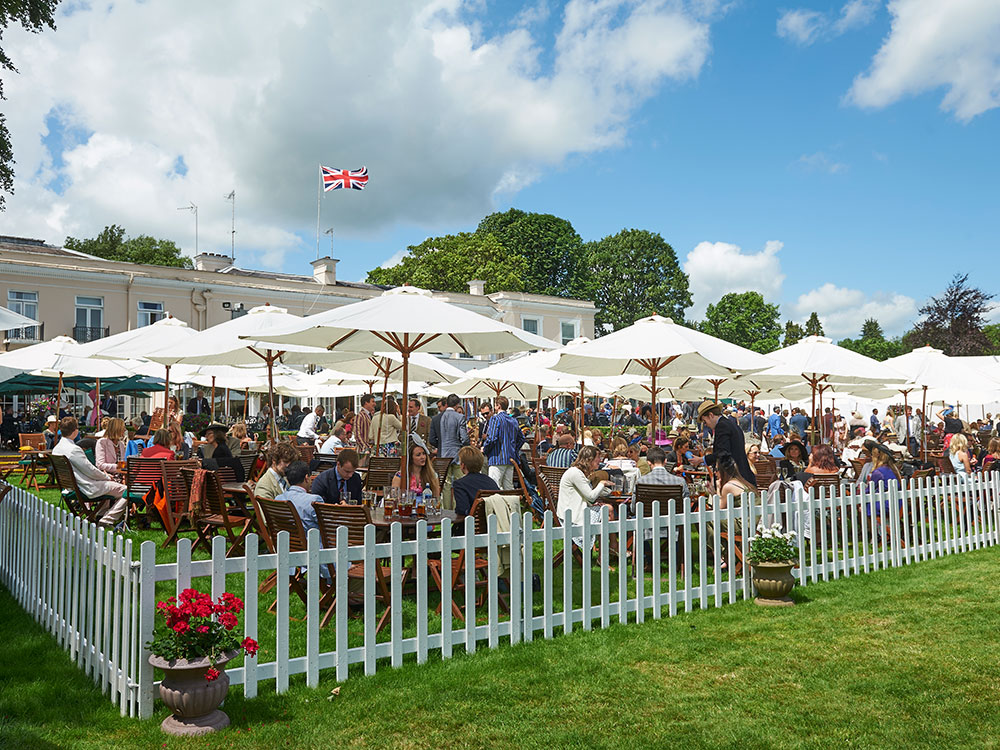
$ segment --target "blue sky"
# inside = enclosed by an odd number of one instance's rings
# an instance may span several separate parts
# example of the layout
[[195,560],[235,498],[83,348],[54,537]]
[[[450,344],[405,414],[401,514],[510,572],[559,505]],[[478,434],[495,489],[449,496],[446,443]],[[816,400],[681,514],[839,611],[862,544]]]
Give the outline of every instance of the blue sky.
[[[201,249],[228,248],[229,189],[237,189],[237,251],[241,264],[304,273],[315,252],[315,163],[352,168],[368,164],[372,179],[365,193],[337,191],[323,197],[323,228],[334,225],[340,277],[354,279],[430,235],[473,229],[486,212],[514,207],[568,218],[587,241],[631,227],[655,230],[671,243],[692,277],[696,315],[727,290],[758,289],[789,318],[801,320],[817,307],[832,336],[852,335],[869,314],[880,318],[892,334],[909,327],[920,304],[960,271],[988,290],[998,234],[1000,15],[995,2],[964,0],[929,4],[924,0],[807,0],[780,6],[743,0],[551,0],[531,3],[414,0],[392,18],[367,4],[336,3],[313,21],[366,39],[371,59],[343,71],[346,50],[312,51],[299,17],[268,33],[267,5],[245,12],[246,33],[265,33],[242,78],[225,67],[226,49],[205,52],[212,38],[190,39],[190,49],[161,51],[154,37],[136,70],[108,72],[94,61],[128,55],[121,42],[141,24],[164,29],[164,43],[185,26],[183,6],[154,2],[77,9],[44,39],[57,62],[38,61],[15,34],[11,45],[23,74],[7,82],[12,104],[28,96],[34,106],[11,116],[16,145],[30,144],[7,216],[13,230],[60,242],[65,234],[87,235],[116,220],[134,233],[153,232],[193,247],[192,218],[173,209],[192,200],[200,206]],[[108,87],[104,74],[124,94],[121,111],[105,111],[86,103],[87,85]],[[57,77],[58,63],[99,71],[94,82],[74,85]],[[234,8],[212,6],[224,18]]]

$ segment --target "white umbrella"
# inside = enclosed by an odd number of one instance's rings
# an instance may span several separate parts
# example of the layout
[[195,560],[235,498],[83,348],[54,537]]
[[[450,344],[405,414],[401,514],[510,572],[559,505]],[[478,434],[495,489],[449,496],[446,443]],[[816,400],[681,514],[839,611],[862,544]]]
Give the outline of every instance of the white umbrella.
[[[729,378],[740,373],[760,371],[775,364],[765,356],[676,323],[668,318],[655,315],[638,320],[630,326],[580,346],[570,352],[563,352],[553,369],[568,373],[592,375],[649,375],[651,382],[650,397],[655,403],[658,392],[657,378],[664,375],[682,377],[696,376]],[[656,428],[656,412],[654,408],[653,423],[654,436]]]
[[5,308],[0,308],[0,330],[4,331],[18,329],[40,325],[40,322],[27,317],[21,314]]
[[[51,340],[5,353],[0,355],[0,368],[8,368],[28,373],[49,369],[60,361],[60,357],[73,355],[78,353],[80,346],[74,339],[66,336],[57,336]],[[58,376],[56,413],[58,413],[61,402],[62,385],[64,373],[60,371],[56,371],[53,377]]]
[[[385,292],[380,296],[304,318],[283,332],[275,332],[259,339],[274,345],[316,346],[331,350],[370,352],[391,349],[399,352],[403,360],[402,381],[404,396],[409,396],[409,356],[419,351],[446,353],[463,352],[470,355],[554,348],[558,345],[551,341],[432,297],[430,292],[413,287],[403,286]],[[406,476],[406,449],[402,458],[402,473]]]

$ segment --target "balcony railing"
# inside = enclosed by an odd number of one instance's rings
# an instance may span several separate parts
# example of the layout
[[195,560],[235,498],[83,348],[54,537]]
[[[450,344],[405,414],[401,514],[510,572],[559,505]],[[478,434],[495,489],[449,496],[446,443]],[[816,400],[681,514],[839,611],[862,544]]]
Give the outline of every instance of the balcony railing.
[[30,326],[25,328],[8,330],[5,332],[4,343],[30,343],[39,342],[44,340],[44,323],[34,326]]
[[85,343],[97,340],[109,336],[109,327],[93,327],[75,326],[73,329],[73,338],[79,343]]

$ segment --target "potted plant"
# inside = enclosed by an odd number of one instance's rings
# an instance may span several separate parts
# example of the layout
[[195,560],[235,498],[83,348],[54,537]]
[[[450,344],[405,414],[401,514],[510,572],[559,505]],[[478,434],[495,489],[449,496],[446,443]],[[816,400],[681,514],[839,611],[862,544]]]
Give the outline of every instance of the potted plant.
[[758,528],[758,534],[750,541],[750,548],[747,558],[752,567],[752,579],[758,593],[754,603],[763,606],[790,606],[794,603],[788,595],[794,586],[795,580],[791,572],[796,563],[798,551],[794,541],[796,535],[794,531],[782,532],[780,525],[775,524],[768,528],[761,524]]
[[164,671],[164,676],[159,689],[161,698],[172,712],[161,724],[162,730],[168,734],[185,736],[200,735],[220,730],[229,725],[229,717],[218,709],[225,697],[229,686],[229,678],[225,671],[226,663],[237,656],[241,648],[250,657],[255,656],[259,647],[251,637],[239,641],[235,630],[243,604],[239,598],[227,591],[214,603],[210,595],[186,588],[180,595],[157,603],[157,616],[164,621],[147,645],[152,654],[148,659],[151,665]]

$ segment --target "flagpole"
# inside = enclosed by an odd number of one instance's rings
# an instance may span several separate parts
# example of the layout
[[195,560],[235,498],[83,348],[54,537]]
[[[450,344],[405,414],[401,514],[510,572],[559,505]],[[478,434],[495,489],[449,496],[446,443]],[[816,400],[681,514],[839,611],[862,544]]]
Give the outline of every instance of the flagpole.
[[320,256],[320,214],[321,206],[322,184],[322,168],[319,164],[318,171],[317,211],[316,234],[316,259],[318,260]]

